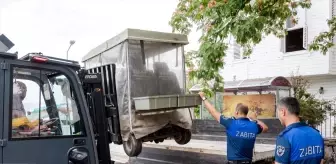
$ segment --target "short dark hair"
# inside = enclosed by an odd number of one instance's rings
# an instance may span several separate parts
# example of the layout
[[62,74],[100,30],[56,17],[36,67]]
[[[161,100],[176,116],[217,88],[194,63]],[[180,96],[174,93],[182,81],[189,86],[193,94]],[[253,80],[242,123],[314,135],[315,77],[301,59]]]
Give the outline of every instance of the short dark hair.
[[21,91],[20,97],[22,100],[25,99],[27,91],[27,86],[23,83],[24,82],[18,81],[13,82],[17,84]]
[[247,115],[249,110],[248,108],[249,107],[241,103],[238,103],[236,107],[236,111],[242,114]]
[[291,114],[293,114],[299,116],[300,112],[300,107],[299,102],[296,98],[292,97],[286,97],[282,98],[279,102],[280,107],[281,106],[285,106]]

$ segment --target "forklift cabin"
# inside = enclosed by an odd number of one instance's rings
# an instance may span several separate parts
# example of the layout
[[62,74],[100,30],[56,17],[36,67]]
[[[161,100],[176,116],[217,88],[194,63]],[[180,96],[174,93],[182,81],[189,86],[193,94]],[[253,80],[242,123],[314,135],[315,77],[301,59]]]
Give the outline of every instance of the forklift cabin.
[[[78,62],[45,56],[40,53],[31,53],[18,59],[17,54],[0,52],[0,139],[0,163],[70,164],[111,164],[109,145],[111,142],[120,143],[120,134],[118,126],[119,121],[117,115],[113,117],[113,113],[118,113],[113,101],[107,106],[104,104],[101,86],[102,83],[100,74],[87,74],[85,70],[81,70]],[[13,111],[21,109],[24,114],[21,116],[14,116]],[[25,89],[15,87],[18,82],[23,83]],[[18,93],[23,93],[24,91],[25,96],[14,97]],[[114,65],[111,66],[112,73],[111,76],[114,76]],[[115,97],[115,93],[111,93],[111,98]],[[37,108],[38,112],[31,110]]]

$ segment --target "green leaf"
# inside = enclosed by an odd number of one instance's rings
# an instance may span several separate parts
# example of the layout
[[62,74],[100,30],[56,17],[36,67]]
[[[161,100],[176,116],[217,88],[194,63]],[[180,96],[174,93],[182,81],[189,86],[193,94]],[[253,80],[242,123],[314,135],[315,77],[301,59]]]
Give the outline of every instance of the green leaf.
[[[189,34],[192,28],[196,25],[197,31],[201,30],[203,35],[199,38],[200,44],[198,51],[191,54],[186,62],[186,67],[197,67],[197,70],[190,72],[192,78],[202,81],[202,85],[209,91],[213,91],[222,87],[223,82],[223,78],[219,78],[219,71],[223,68],[224,64],[223,60],[226,54],[228,47],[227,41],[229,36],[233,36],[237,42],[243,47],[243,55],[247,56],[251,54],[254,46],[261,42],[263,36],[272,35],[279,37],[283,37],[287,33],[283,26],[288,17],[297,15],[297,8],[310,8],[311,1],[301,0],[292,7],[285,4],[294,0],[258,0],[251,4],[249,0],[180,0],[177,6],[176,14],[173,15],[169,23],[174,31],[185,34]],[[319,50],[325,54],[329,48],[333,46],[330,42],[336,30],[336,26],[335,17],[328,21],[330,27],[330,31],[326,33],[322,33],[320,37],[317,37],[309,46],[309,50]],[[215,80],[215,86],[212,88],[209,87],[207,81]]]

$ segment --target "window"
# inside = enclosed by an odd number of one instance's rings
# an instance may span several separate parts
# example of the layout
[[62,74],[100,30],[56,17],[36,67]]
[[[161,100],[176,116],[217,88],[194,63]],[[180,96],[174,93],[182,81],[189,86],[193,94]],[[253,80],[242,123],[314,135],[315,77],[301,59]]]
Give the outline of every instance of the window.
[[303,45],[303,28],[300,28],[298,29],[287,31],[288,33],[285,38],[285,52],[291,52],[296,51],[305,50],[304,46]]
[[306,23],[306,17],[307,9],[299,8],[296,9],[297,15],[295,16],[297,19],[297,21],[294,25],[292,18],[288,18],[285,23],[286,28],[287,30],[287,34],[284,38],[280,39],[281,42],[280,51],[284,53],[299,51],[303,50],[307,50],[308,31]]
[[308,38],[308,30],[307,26],[304,26],[304,27],[293,29],[291,29],[287,30],[288,33],[284,38],[280,39],[281,43],[281,47],[280,45],[281,50],[280,51],[284,53],[299,51],[303,50],[307,50]]
[[51,136],[68,136],[85,134],[82,128],[75,98],[68,79],[63,75],[57,72],[53,72],[30,69],[22,68],[13,68],[12,107],[12,122],[11,126],[12,132],[11,134],[12,138],[50,137]]
[[233,48],[233,52],[234,60],[248,59],[251,57],[249,56],[244,56],[243,53],[241,46],[239,45],[235,42],[232,44]]

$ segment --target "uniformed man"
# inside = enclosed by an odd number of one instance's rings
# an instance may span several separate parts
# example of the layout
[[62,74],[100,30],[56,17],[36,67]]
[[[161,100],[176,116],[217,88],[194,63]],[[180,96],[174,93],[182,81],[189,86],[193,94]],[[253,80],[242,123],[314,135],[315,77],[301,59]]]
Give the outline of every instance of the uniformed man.
[[235,114],[234,112],[234,117],[229,118],[224,116],[213,107],[207,99],[202,91],[199,94],[203,100],[205,106],[211,115],[222,125],[226,128],[227,140],[227,155],[228,163],[243,164],[248,164],[252,163],[253,149],[255,144],[256,136],[262,132],[266,132],[269,128],[261,121],[256,119],[256,118],[252,120],[247,117],[248,111],[249,111],[247,106],[240,103],[236,107]]
[[276,142],[275,157],[275,163],[288,164],[317,164],[322,163],[322,159],[324,158],[324,142],[323,138],[317,130],[300,121],[299,115],[300,113],[300,107],[299,103],[297,99],[292,97],[286,97],[281,99],[278,105],[278,109],[277,110],[279,119],[282,125],[286,127],[279,135]]

